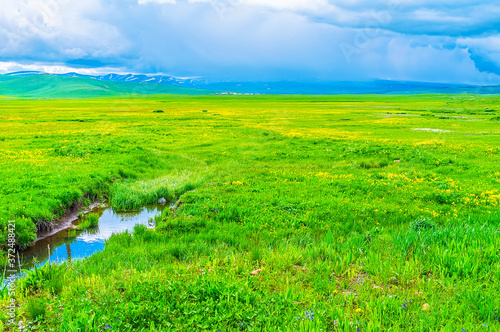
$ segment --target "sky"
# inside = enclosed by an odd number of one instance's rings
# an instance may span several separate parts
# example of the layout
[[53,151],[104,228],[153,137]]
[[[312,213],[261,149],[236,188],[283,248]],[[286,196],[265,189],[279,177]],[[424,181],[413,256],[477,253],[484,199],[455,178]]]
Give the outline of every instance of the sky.
[[500,85],[500,5],[498,1],[466,0],[183,0],[3,0],[0,15],[0,73],[22,70],[36,70],[58,73],[75,71],[85,74],[124,73],[164,74],[179,77],[203,77],[210,81],[354,81],[387,80]]

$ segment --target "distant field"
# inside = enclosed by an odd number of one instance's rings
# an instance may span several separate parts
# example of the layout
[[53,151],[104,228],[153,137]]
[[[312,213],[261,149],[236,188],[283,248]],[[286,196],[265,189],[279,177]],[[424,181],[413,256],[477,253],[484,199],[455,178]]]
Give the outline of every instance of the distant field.
[[[27,245],[36,238],[36,227],[42,229],[73,205],[106,198],[118,209],[134,209],[163,197],[182,202],[176,210],[165,210],[153,231],[139,226],[134,232],[115,235],[107,242],[105,250],[85,260],[30,272],[19,285],[19,313],[28,329],[66,331],[100,331],[112,326],[112,331],[199,331],[443,331],[500,330],[500,211],[500,100],[495,96],[464,95],[367,96],[192,96],[154,95],[147,97],[116,97],[74,100],[34,100],[0,99],[0,243],[7,243],[7,220],[15,219],[18,244]],[[6,310],[0,310],[0,320],[7,322]],[[8,306],[5,290],[1,306]]]

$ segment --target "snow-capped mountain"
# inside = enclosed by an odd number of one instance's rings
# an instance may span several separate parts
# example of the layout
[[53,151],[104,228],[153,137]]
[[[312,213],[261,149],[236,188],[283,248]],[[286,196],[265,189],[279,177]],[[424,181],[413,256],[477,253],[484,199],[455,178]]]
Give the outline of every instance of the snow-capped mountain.
[[50,75],[58,77],[68,77],[87,78],[105,82],[117,82],[162,85],[210,91],[217,93],[276,94],[414,94],[437,93],[450,93],[499,94],[500,86],[480,86],[456,84],[418,82],[407,82],[383,80],[376,80],[368,82],[291,82],[287,81],[279,82],[209,82],[203,78],[182,78],[165,75],[125,74],[86,75],[73,72],[62,74],[50,74],[33,71],[24,71],[5,74],[7,76],[23,77],[41,74]]
[[205,80],[198,78],[179,78],[171,76],[162,75],[126,74],[118,74],[112,73],[104,75],[86,75],[73,72],[61,74],[47,73],[32,71],[21,71],[5,74],[9,76],[28,76],[42,74],[64,77],[69,77],[92,78],[101,81],[124,82],[150,84],[161,84],[182,87],[187,87],[192,88],[206,84]]
[[160,84],[184,87],[193,87],[198,83],[202,83],[203,80],[195,78],[178,78],[171,76],[162,75],[126,74],[118,74],[112,73],[104,75],[84,75],[76,73],[69,73],[65,74],[52,74],[54,75],[64,77],[83,77],[96,79],[102,81],[125,82],[135,83],[152,84]]

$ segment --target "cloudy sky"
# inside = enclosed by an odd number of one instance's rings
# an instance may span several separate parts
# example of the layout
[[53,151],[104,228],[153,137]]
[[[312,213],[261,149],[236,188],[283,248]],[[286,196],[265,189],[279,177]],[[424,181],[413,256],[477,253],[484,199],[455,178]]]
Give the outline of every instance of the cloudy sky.
[[200,76],[210,80],[257,81],[291,80],[296,81],[362,81],[378,79],[437,82],[472,83],[485,85],[500,84],[500,5],[498,1],[468,0],[87,0],[3,0],[0,15],[0,72],[20,70],[44,70],[50,72],[65,72],[75,69],[83,73],[160,73],[183,77]]

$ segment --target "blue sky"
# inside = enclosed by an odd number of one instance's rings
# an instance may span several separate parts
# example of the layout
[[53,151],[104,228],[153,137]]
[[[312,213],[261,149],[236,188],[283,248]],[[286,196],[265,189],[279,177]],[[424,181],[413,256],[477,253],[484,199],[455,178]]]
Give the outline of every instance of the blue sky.
[[20,70],[42,70],[50,72],[65,72],[73,70],[84,73],[160,73],[183,77],[204,77],[210,80],[257,81],[291,80],[296,81],[363,81],[377,79],[480,84],[485,85],[500,84],[500,5],[497,1],[437,0],[183,0],[3,0],[0,15],[0,72]]

